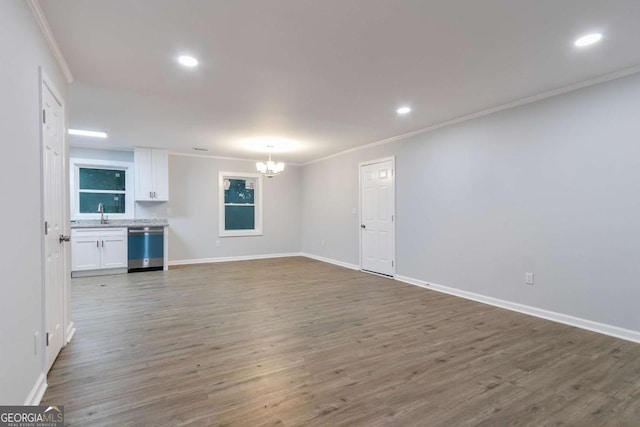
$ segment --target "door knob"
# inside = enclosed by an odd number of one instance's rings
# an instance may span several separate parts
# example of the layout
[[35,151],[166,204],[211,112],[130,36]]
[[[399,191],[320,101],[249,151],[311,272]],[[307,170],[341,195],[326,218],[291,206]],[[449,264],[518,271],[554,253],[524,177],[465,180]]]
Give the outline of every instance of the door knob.
[[61,234],[59,237],[59,242],[61,243],[65,242],[69,242],[70,240],[70,236],[66,236]]
[[360,228],[361,227],[363,229],[367,228],[366,227],[366,225],[365,224],[361,224]]

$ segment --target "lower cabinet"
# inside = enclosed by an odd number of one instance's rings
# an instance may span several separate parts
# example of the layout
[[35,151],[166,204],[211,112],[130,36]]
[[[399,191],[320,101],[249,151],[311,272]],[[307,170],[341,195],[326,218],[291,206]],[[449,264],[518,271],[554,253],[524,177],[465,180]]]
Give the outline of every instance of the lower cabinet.
[[112,273],[114,269],[126,269],[128,264],[127,243],[127,228],[79,228],[77,229],[72,229],[71,238],[71,243],[72,273],[94,271],[98,274]]

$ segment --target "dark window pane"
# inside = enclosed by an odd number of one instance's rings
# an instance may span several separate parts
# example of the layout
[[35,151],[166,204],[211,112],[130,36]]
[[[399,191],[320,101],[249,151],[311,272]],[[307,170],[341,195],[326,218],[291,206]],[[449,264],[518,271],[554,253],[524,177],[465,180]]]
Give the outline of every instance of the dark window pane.
[[104,203],[104,213],[125,213],[125,194],[109,193],[87,193],[81,192],[79,194],[80,208],[80,213],[98,213],[98,203]]
[[[225,203],[233,203],[250,204],[254,204],[254,189],[252,188],[247,189],[247,184],[246,180],[242,179],[228,179],[229,183],[229,188],[225,190]],[[253,181],[250,181],[249,186],[254,185]]]
[[250,230],[255,229],[255,206],[225,206],[225,230]]
[[100,190],[112,190],[125,191],[125,171],[121,170],[100,169],[88,168],[79,168],[79,189]]

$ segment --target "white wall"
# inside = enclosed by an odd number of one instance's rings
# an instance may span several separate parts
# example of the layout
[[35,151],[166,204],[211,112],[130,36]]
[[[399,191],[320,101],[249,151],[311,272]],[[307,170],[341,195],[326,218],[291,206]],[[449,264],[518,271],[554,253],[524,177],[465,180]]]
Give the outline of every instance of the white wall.
[[[283,174],[272,179],[263,179],[263,236],[230,237],[218,238],[218,171],[239,172],[255,172],[255,162],[224,160],[214,158],[177,155],[169,155],[170,193],[170,201],[165,205],[169,210],[167,216],[169,220],[169,261],[177,261],[299,252],[300,248],[300,167],[288,165]],[[162,216],[162,207],[158,206],[161,212],[156,212],[157,218]],[[220,241],[220,246],[216,246],[216,241]]]
[[3,0],[0,16],[0,49],[3,59],[0,68],[0,92],[4,99],[0,107],[0,133],[2,137],[4,154],[0,158],[0,180],[4,183],[2,193],[5,208],[0,215],[4,226],[3,237],[4,243],[0,259],[0,271],[2,275],[0,282],[0,400],[0,405],[23,404],[43,370],[42,348],[39,355],[34,355],[34,335],[37,330],[42,338],[42,238],[41,169],[39,81],[38,67],[42,66],[47,75],[51,78],[59,92],[66,98],[66,82],[50,52],[26,2],[22,0]]
[[[358,217],[351,215],[351,208],[358,205],[358,162],[395,154],[397,177],[397,274],[466,291],[640,332],[640,219],[640,75],[633,75],[389,144],[364,149],[305,166],[302,175],[302,251],[358,265]],[[524,285],[524,272],[535,272],[535,286]]]
[[129,151],[121,150],[114,150],[98,149],[83,147],[69,147],[69,154],[70,158],[100,160],[122,162],[129,162],[133,163],[134,159],[134,154],[133,150]]

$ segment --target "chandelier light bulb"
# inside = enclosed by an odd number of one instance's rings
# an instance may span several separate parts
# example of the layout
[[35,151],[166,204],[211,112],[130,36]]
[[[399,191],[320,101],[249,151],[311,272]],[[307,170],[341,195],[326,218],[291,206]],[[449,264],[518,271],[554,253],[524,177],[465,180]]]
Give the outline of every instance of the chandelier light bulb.
[[284,171],[285,165],[283,162],[277,162],[272,161],[271,152],[274,146],[268,146],[269,153],[267,162],[257,162],[256,167],[258,171],[268,178],[271,178],[278,175]]

